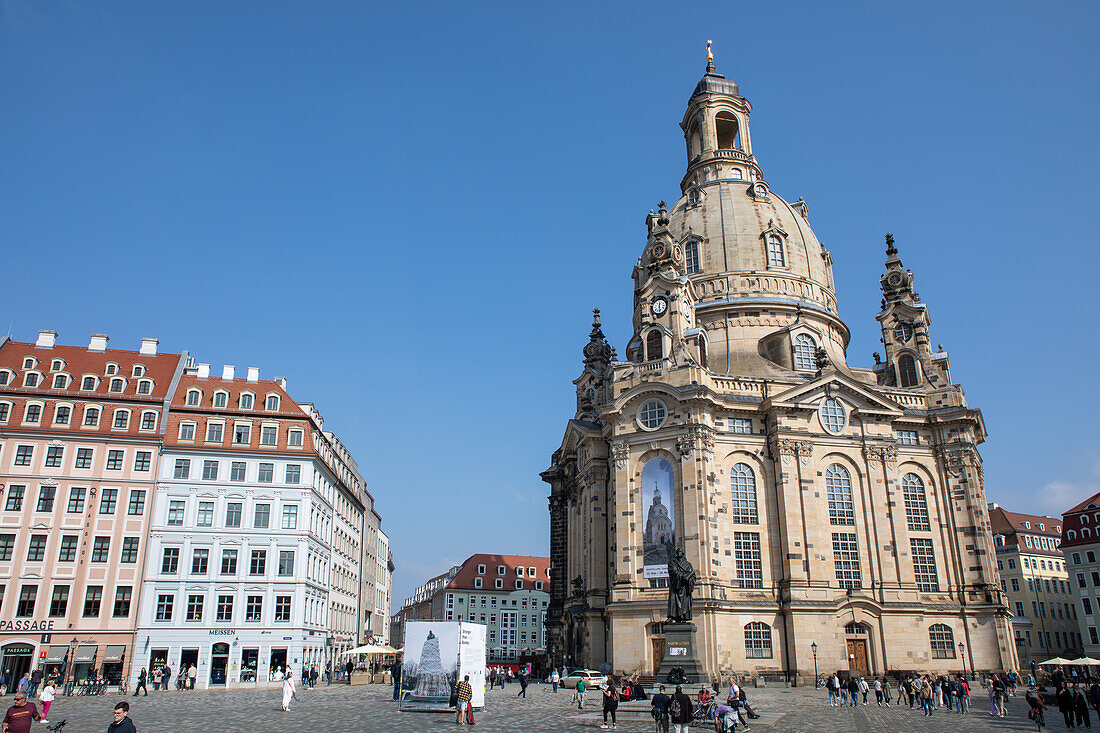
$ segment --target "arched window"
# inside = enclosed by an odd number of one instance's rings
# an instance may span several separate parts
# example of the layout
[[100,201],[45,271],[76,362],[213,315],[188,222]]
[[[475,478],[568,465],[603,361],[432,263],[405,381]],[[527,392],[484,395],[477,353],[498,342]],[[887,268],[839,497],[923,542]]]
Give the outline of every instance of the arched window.
[[137,394],[142,395],[146,395],[151,394],[152,388],[152,381],[148,379],[141,379],[138,383],[137,390]]
[[949,626],[942,624],[934,624],[929,629],[929,635],[933,658],[944,659],[953,659],[956,657],[953,639],[953,632]]
[[728,112],[719,112],[715,118],[715,127],[717,136],[718,148],[731,150],[740,148],[740,141],[738,131],[738,123],[736,117]]
[[279,409],[279,397],[276,395],[269,395],[266,399],[266,410],[271,411],[275,411]]
[[66,406],[57,407],[54,420],[55,424],[67,425],[70,422],[71,408]]
[[771,630],[769,626],[761,622],[751,622],[745,626],[745,637],[746,657],[750,659],[767,659],[772,658],[772,649]]
[[902,479],[902,489],[908,527],[910,531],[930,531],[930,525],[924,485],[919,476],[913,473],[906,473]]
[[919,385],[919,379],[915,360],[913,356],[908,354],[904,354],[898,360],[898,369],[900,384],[903,387],[913,387]]
[[242,393],[240,396],[240,409],[252,409],[253,405],[253,395],[250,393]]
[[186,405],[191,406],[196,406],[199,404],[201,397],[201,392],[198,390],[188,390],[186,397]]
[[689,161],[692,160],[702,152],[702,139],[698,120],[694,120],[692,124],[688,137],[688,143]]
[[1091,536],[1090,528],[1084,527],[1081,530],[1081,537],[1083,538],[1087,538]]
[[706,339],[702,336],[698,338],[700,358],[700,365],[705,369],[709,367],[708,361],[707,344]]
[[98,426],[99,422],[100,410],[97,408],[89,407],[85,409],[83,425],[91,427]]
[[691,241],[686,243],[684,247],[685,257],[685,269],[688,274],[699,273],[699,250],[697,241]]
[[1080,520],[1082,524],[1087,524],[1089,523],[1089,519],[1088,515],[1080,515]]
[[157,413],[153,411],[146,411],[142,413],[141,426],[141,430],[153,430],[156,428],[157,418]]
[[658,330],[652,330],[647,336],[646,342],[647,356],[647,360],[654,360],[663,358],[663,341],[661,332]]
[[1067,533],[1067,538],[1071,540],[1071,541],[1076,539],[1076,531],[1072,530],[1068,530]]
[[785,255],[783,241],[777,234],[768,234],[766,239],[767,243],[767,256],[768,266],[773,267],[785,267]]
[[226,407],[228,399],[228,393],[223,391],[218,391],[214,393],[214,401],[213,403],[214,407],[222,408]]
[[758,524],[758,514],[754,473],[749,465],[742,463],[738,463],[731,469],[731,522],[738,524]]
[[826,484],[830,521],[831,525],[854,525],[854,505],[850,474],[844,467],[838,464],[833,464],[826,470]]
[[813,370],[815,367],[815,355],[817,344],[813,337],[807,334],[800,334],[795,337],[793,349],[794,362],[795,369],[802,370]]

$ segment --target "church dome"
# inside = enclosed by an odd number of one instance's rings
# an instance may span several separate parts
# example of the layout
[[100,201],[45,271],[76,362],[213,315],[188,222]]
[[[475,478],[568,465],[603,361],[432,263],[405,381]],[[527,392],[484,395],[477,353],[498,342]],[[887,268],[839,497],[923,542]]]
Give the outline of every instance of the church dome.
[[763,181],[720,178],[691,185],[686,193],[668,212],[670,232],[688,249],[688,275],[695,285],[700,307],[714,300],[726,301],[731,298],[761,298],[786,300],[806,307],[823,309],[835,315],[837,311],[829,254],[818,241],[806,218],[806,205],[800,201],[792,205],[769,189]]
[[734,81],[726,79],[723,74],[713,73],[707,73],[698,83],[692,95],[693,98],[701,94],[714,93],[724,94],[732,96],[740,96],[738,86]]

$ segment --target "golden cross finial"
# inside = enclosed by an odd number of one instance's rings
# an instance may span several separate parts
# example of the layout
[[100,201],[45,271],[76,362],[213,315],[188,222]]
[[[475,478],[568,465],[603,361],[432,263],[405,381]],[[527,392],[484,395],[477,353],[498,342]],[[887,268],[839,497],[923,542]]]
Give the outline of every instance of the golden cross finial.
[[714,62],[714,58],[712,50],[712,41],[708,39],[707,44],[707,72],[710,73],[715,70]]

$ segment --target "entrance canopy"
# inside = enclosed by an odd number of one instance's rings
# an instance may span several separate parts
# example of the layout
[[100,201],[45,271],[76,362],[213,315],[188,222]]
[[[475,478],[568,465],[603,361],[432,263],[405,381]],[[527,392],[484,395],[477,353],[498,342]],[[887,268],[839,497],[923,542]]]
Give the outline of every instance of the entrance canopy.
[[89,663],[94,662],[98,647],[95,645],[82,645],[77,648],[77,650],[73,660],[74,663]]
[[115,663],[120,662],[123,660],[125,649],[125,645],[108,645],[105,650],[104,663]]
[[1039,666],[1058,665],[1068,665],[1074,663],[1061,657],[1055,657],[1048,660],[1039,663]]
[[50,646],[48,649],[47,654],[43,662],[47,664],[58,663],[63,663],[67,657],[69,648],[68,646]]

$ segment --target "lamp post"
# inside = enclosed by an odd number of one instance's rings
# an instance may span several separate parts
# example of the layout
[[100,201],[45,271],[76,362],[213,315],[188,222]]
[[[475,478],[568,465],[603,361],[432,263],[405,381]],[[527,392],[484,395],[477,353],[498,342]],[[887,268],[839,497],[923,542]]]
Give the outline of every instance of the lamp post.
[[67,694],[72,694],[68,684],[70,677],[72,682],[75,685],[74,666],[75,651],[79,642],[75,636],[70,642],[69,647],[70,647],[65,674],[65,678],[63,681],[63,689],[68,690]]
[[811,642],[811,648],[814,660],[815,680],[814,685],[816,690],[818,679],[817,654],[817,647],[816,642]]
[[965,644],[960,641],[958,645],[963,668],[963,676],[965,680],[967,671],[966,665],[965,650]]

